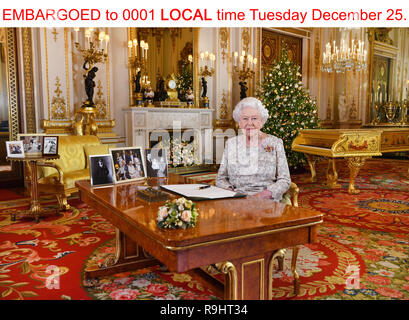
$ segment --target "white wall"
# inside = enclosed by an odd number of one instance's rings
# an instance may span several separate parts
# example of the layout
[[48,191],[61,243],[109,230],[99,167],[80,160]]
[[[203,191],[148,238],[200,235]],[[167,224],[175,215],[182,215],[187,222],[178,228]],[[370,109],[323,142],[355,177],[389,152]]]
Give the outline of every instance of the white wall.
[[127,38],[127,28],[109,28],[110,40],[110,48],[112,68],[111,69],[111,101],[112,119],[115,119],[116,124],[113,130],[118,136],[125,136],[125,132],[124,117],[125,113],[122,108],[129,107],[129,94],[128,71],[127,61],[128,57]]

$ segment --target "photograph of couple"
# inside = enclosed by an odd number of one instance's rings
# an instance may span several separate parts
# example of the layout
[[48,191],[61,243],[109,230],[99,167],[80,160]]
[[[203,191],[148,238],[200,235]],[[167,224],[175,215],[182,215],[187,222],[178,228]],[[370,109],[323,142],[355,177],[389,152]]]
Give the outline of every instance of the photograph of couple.
[[155,149],[149,149],[145,150],[146,157],[147,171],[147,176],[150,177],[167,177],[168,173],[168,166],[167,162],[166,149],[159,149],[153,148]]

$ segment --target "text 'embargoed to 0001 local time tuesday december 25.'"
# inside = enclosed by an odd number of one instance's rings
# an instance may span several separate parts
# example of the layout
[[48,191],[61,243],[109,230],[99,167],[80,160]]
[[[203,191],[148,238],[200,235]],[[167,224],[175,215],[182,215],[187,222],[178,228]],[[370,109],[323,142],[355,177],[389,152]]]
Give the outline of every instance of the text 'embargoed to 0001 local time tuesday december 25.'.
[[269,10],[250,8],[245,10],[209,9],[195,9],[187,8],[181,9],[177,8],[169,9],[154,9],[144,8],[138,9],[104,10],[95,8],[85,9],[31,9],[33,8],[19,9],[3,8],[0,13],[1,21],[33,21],[37,22],[50,21],[99,21],[103,22],[108,21],[162,21],[160,22],[189,21],[244,21],[261,22],[265,21],[294,22],[302,24],[307,22],[322,21],[333,21],[331,22],[344,21],[348,22],[355,21],[377,21],[381,22],[394,21],[406,21],[406,13],[400,8],[394,9],[372,10],[358,9],[344,10],[336,9],[332,10],[312,9],[302,11],[293,9]]

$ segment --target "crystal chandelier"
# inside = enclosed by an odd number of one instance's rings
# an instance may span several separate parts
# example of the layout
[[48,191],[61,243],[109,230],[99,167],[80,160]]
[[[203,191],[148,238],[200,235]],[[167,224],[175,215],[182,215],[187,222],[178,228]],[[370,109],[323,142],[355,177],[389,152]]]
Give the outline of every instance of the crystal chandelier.
[[329,72],[343,73],[346,71],[359,71],[363,70],[367,68],[367,52],[364,41],[358,41],[352,40],[351,47],[344,38],[341,41],[340,47],[336,46],[335,42],[334,40],[332,45],[328,42],[323,53],[321,68],[322,71]]

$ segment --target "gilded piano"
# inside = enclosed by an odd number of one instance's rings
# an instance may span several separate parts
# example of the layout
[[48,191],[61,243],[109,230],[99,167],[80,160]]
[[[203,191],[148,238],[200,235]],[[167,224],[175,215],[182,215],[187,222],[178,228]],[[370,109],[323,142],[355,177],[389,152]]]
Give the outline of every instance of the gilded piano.
[[409,151],[409,128],[362,128],[360,129],[309,129],[301,130],[292,143],[292,150],[305,153],[311,172],[311,181],[315,183],[316,179],[315,163],[322,157],[329,158],[327,171],[326,175],[327,179],[326,184],[331,187],[335,188],[341,186],[337,183],[338,175],[336,169],[335,158],[346,158],[350,173],[348,193],[352,194],[356,194],[360,192],[355,187],[355,181],[360,169],[368,158],[390,152],[402,152]]

